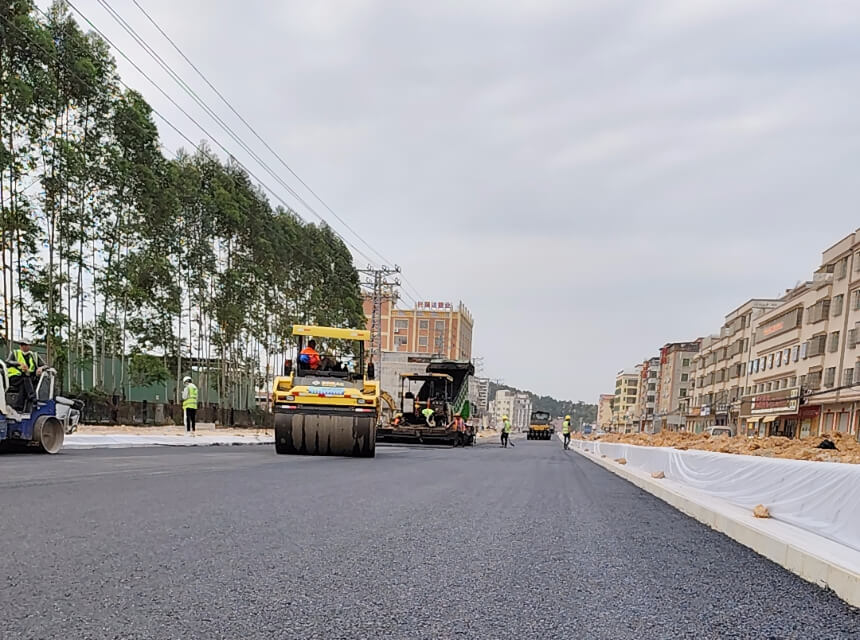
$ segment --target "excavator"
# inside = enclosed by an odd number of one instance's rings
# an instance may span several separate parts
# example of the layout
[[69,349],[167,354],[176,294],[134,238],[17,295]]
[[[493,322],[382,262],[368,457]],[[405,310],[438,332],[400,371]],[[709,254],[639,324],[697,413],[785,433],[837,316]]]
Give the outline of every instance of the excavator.
[[[296,365],[284,371],[285,375],[276,378],[273,385],[275,448],[277,454],[346,456],[351,457],[374,457],[380,389],[377,381],[368,379],[365,369],[364,348],[370,337],[370,331],[307,325],[294,325],[292,333],[296,339],[298,356],[294,361]],[[305,363],[301,356],[312,341],[322,347],[313,359]]]

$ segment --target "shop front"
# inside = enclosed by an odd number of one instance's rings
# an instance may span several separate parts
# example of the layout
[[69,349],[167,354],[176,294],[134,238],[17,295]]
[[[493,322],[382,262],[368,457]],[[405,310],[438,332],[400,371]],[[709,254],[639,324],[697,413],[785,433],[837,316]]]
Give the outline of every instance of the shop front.
[[798,415],[799,427],[799,438],[805,438],[818,433],[821,411],[821,405],[805,405],[800,407]]
[[745,434],[749,437],[756,437],[779,436],[794,438],[799,435],[799,388],[794,388],[749,396],[742,400],[740,414],[741,422],[746,424]]

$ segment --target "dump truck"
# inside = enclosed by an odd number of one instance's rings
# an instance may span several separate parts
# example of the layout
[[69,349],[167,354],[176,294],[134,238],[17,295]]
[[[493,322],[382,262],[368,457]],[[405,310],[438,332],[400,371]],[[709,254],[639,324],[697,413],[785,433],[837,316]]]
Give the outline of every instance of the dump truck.
[[529,427],[527,434],[527,439],[546,440],[550,440],[554,432],[554,428],[552,424],[552,418],[550,413],[540,410],[531,412]]
[[[400,375],[399,405],[391,420],[381,419],[377,431],[377,440],[383,442],[417,443],[422,444],[455,444],[458,440],[456,431],[450,427],[454,416],[459,414],[468,421],[470,410],[468,399],[468,377],[474,374],[474,367],[471,362],[435,359],[428,363],[424,373],[405,373]],[[466,434],[465,444],[474,443],[474,430],[470,429]],[[422,412],[428,407],[433,410],[433,417],[429,421]],[[382,393],[390,399],[390,394]]]
[[62,450],[65,433],[71,433],[76,428],[83,405],[80,401],[66,398],[56,395],[57,371],[51,368],[44,368],[35,387],[36,403],[20,402],[19,394],[9,391],[9,375],[5,364],[0,360],[0,450],[24,450],[35,449],[48,454],[56,454]]
[[[297,356],[285,374],[275,379],[273,386],[275,449],[278,454],[375,457],[376,430],[380,391],[378,382],[367,378],[364,359],[365,343],[370,340],[370,331],[307,325],[294,325],[293,332],[297,346]],[[306,357],[308,353],[316,355],[310,359]]]

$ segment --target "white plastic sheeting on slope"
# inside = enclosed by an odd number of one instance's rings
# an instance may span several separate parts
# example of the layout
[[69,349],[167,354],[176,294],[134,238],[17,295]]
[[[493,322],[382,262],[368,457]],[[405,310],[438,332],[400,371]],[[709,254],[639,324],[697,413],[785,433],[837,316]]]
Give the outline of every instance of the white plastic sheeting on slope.
[[860,551],[860,465],[771,458],[661,447],[651,447],[577,440],[572,445],[612,459],[625,458],[628,464],[648,472],[663,471],[667,478],[752,511],[757,504],[764,504],[773,518],[812,532]]

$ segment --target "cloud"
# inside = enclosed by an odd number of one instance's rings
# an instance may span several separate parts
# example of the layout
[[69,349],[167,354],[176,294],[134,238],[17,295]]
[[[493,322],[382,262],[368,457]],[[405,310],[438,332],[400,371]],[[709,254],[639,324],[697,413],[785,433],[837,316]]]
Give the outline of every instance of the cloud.
[[[730,1],[455,2],[409,3],[379,0],[301,2],[183,3],[153,0],[146,7],[315,190],[387,257],[401,264],[408,278],[426,299],[463,299],[476,318],[475,348],[490,375],[539,392],[592,401],[613,388],[615,372],[655,353],[665,341],[693,338],[717,330],[724,314],[748,298],[774,295],[811,273],[823,249],[857,227],[860,58],[860,6],[835,0],[813,3]],[[121,61],[122,74],[196,140],[204,136]],[[80,7],[148,69],[154,69],[93,0],[80,0]],[[133,7],[122,12],[197,88],[201,85]],[[161,72],[153,74],[174,96],[182,95]],[[171,149],[182,145],[168,129],[161,128]]]

